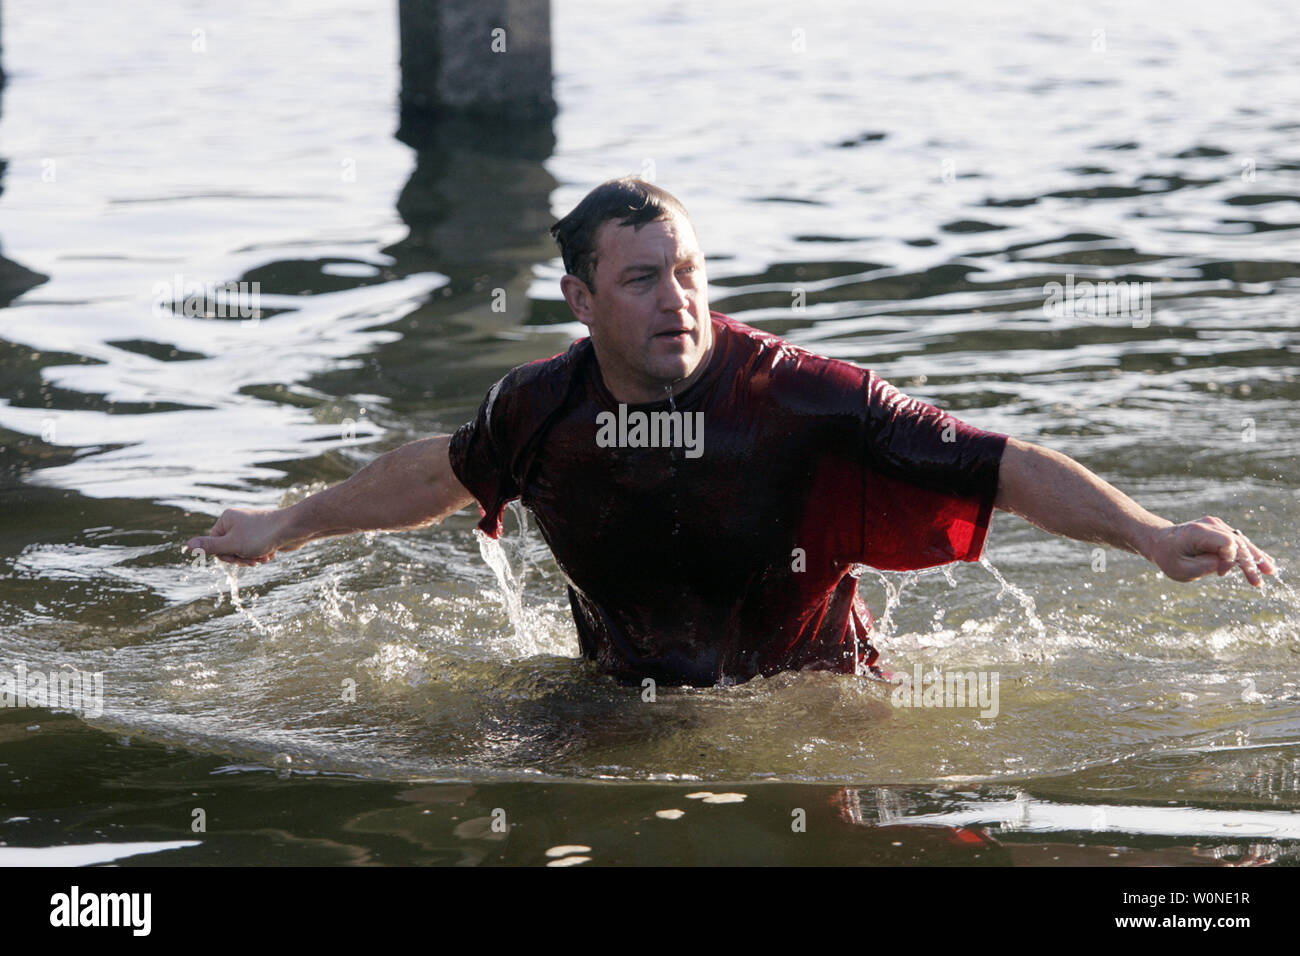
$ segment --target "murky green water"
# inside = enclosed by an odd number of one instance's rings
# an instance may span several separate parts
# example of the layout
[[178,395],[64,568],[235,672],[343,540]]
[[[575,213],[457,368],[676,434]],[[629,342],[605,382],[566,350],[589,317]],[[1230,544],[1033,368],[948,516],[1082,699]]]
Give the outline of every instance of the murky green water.
[[[545,229],[601,178],[646,171],[688,203],[709,260],[713,307],[822,353],[860,363],[970,422],[1065,451],[1171,520],[1219,514],[1252,535],[1295,581],[1300,323],[1300,94],[1287,71],[1296,31],[1283,3],[1248,4],[1226,32],[1209,5],[954,10],[923,4],[862,14],[854,5],[646,10],[555,3],[557,122],[537,128],[455,124],[397,129],[395,19],[387,6],[321,5],[299,13],[164,6],[128,24],[101,10],[66,19],[40,3],[5,2],[0,198],[0,665],[103,674],[102,712],[73,715],[23,707],[0,710],[0,862],[32,862],[55,846],[146,842],[153,852],[86,849],[85,862],[544,863],[548,846],[587,845],[592,862],[1288,863],[1300,845],[1300,637],[1296,594],[1277,582],[1255,592],[1238,577],[1177,585],[1135,557],[1051,537],[1006,514],[995,518],[985,566],[909,577],[863,573],[889,669],[998,674],[998,710],[894,707],[887,685],[825,674],[786,674],[732,688],[662,689],[651,703],[580,662],[560,575],[536,532],[510,518],[505,551],[524,593],[513,622],[464,513],[428,531],[327,540],[238,575],[180,552],[225,506],[281,506],[349,475],[384,450],[459,426],[506,368],[560,351],[581,331],[558,296],[559,263]],[[1044,314],[1045,284],[1067,280],[1151,283],[1150,321]],[[156,307],[159,287],[258,281],[262,310],[256,321]],[[671,39],[675,68],[644,50]]]

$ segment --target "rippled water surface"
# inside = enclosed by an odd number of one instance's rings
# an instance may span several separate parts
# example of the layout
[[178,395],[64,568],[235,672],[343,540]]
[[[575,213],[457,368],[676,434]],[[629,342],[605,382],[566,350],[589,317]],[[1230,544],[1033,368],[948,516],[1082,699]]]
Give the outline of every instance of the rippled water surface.
[[[759,806],[781,813],[807,786],[842,828],[973,827],[1013,848],[1023,832],[1071,832],[1107,862],[1135,842],[1170,859],[1292,859],[1300,784],[1300,627],[1296,591],[1300,333],[1300,89],[1292,75],[1298,28],[1286,3],[1238,4],[1229,30],[1207,4],[997,5],[649,5],[554,3],[555,124],[398,123],[396,17],[388,5],[153,4],[140,16],[6,0],[0,126],[0,663],[103,672],[103,712],[78,719],[41,710],[4,714],[6,842],[35,848],[78,840],[47,820],[74,807],[77,827],[145,825],[93,810],[126,777],[157,795],[213,780],[320,787],[374,785],[343,817],[374,823],[327,852],[288,841],[278,859],[334,863],[380,856],[377,833],[407,840],[406,862],[530,861],[532,850],[503,851],[478,821],[508,798],[556,821],[554,835],[579,844],[598,781],[628,815],[686,807],[685,825],[707,808],[693,790],[747,793],[747,803],[707,811],[758,826]],[[1278,558],[1280,577],[1256,592],[1238,576],[1178,585],[1136,557],[1050,536],[1005,513],[994,518],[987,561],[920,575],[862,573],[888,669],[998,674],[998,711],[893,707],[888,685],[839,675],[790,673],[729,688],[660,689],[653,704],[581,663],[560,572],[523,509],[512,508],[502,554],[523,594],[517,608],[480,551],[468,510],[427,531],[333,538],[238,573],[181,552],[227,506],[278,508],[337,481],[402,442],[455,429],[507,368],[561,351],[582,332],[559,296],[560,263],[545,229],[602,179],[632,171],[654,177],[689,206],[708,259],[712,307],[821,353],[859,363],[971,423],[1065,451],[1170,520],[1220,514]],[[1048,283],[1149,282],[1150,310],[1139,317],[1048,314]],[[188,316],[166,289],[259,282],[258,313],[226,314],[248,299],[213,292]],[[672,837],[640,862],[714,860]],[[56,785],[44,776],[56,752],[88,769],[78,782]],[[851,859],[903,863],[882,835]],[[435,839],[402,814],[423,811],[449,830]],[[848,861],[827,841],[810,841],[812,861]],[[629,847],[627,832],[606,820],[606,843]]]

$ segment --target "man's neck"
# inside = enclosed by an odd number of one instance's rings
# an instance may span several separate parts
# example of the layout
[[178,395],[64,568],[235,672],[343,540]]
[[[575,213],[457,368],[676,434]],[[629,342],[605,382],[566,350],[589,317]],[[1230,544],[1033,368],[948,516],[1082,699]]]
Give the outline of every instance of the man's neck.
[[603,384],[612,397],[618,402],[628,404],[645,404],[672,399],[681,394],[706,374],[715,355],[717,344],[716,329],[711,329],[710,344],[694,370],[687,376],[681,379],[647,383],[639,386],[620,383],[612,383],[600,363],[598,351],[596,355],[596,364]]

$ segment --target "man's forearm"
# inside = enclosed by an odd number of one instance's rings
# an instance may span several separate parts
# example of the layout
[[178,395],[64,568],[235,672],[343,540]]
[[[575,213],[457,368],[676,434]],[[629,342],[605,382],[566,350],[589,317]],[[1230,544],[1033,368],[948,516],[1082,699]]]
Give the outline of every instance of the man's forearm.
[[1171,522],[1144,509],[1129,497],[1067,456],[1047,448],[1010,438],[1004,452],[999,471],[999,488],[995,504],[997,508],[1015,513],[1046,531],[1078,540],[1105,544],[1151,558],[1153,532],[1172,526]]
[[270,510],[226,509],[206,535],[191,538],[186,546],[233,564],[249,566],[265,563],[281,551],[293,551],[318,538],[362,531],[415,529],[437,522],[473,501],[473,497],[459,482],[450,465],[449,453],[450,435],[410,442],[382,456],[345,481],[286,508]]
[[344,482],[309,497],[284,511],[284,533],[289,540],[302,543],[327,536],[377,530],[404,530],[420,528],[439,521],[468,504],[472,499],[451,471],[447,456],[450,436],[444,435],[411,442],[381,456]]

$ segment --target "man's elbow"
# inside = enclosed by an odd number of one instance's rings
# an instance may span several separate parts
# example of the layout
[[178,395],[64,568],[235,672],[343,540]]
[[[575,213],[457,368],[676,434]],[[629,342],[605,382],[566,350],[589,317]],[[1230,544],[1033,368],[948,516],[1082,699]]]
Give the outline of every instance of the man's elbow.
[[475,501],[474,495],[461,483],[451,464],[450,448],[451,436],[438,436],[435,440],[435,467],[428,472],[435,505],[433,522],[440,522],[445,518],[463,509]]
[[444,477],[433,484],[433,514],[427,523],[432,524],[440,523],[446,518],[466,508],[477,499],[452,475]]

